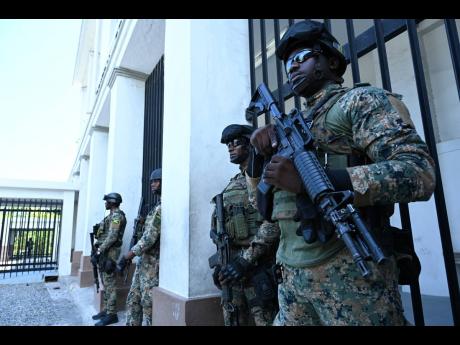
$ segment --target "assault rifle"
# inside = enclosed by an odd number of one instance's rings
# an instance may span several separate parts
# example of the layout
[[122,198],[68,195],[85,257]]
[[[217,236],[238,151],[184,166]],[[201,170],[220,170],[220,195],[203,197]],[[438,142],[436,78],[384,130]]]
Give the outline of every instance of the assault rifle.
[[98,294],[99,292],[99,286],[98,269],[96,260],[92,258],[96,258],[97,249],[94,244],[94,234],[95,232],[99,226],[99,224],[97,224],[93,226],[93,232],[88,235],[90,235],[91,251],[91,260],[93,268],[93,272],[94,282],[96,286],[97,292]]
[[[280,111],[275,100],[266,85],[262,83],[258,87],[252,98],[247,111],[251,116],[256,116],[267,111],[271,113],[274,123],[274,127],[278,140],[277,154],[292,160],[301,178],[303,185],[316,212],[333,227],[339,238],[341,238],[350,252],[362,276],[366,277],[371,273],[364,260],[372,260],[378,264],[385,262],[386,258],[357,211],[351,204],[353,192],[349,190],[336,192],[325,171],[318,160],[314,150],[312,134],[300,111],[294,108],[288,115]],[[257,189],[264,197],[271,193],[272,186],[266,183],[261,179]]]
[[[129,250],[133,247],[135,246],[139,239],[137,236],[138,232],[138,228],[143,226],[144,222],[144,218],[142,216],[143,201],[144,201],[143,197],[141,197],[140,202],[138,209],[138,213],[136,218],[134,219],[133,232],[129,247]],[[124,284],[128,283],[127,282],[128,277],[129,273],[129,268],[132,262],[132,259],[130,259],[125,261],[125,263],[124,267],[120,267],[124,270],[125,270],[124,277]]]
[[[212,269],[218,266],[222,268],[229,264],[231,260],[230,244],[230,238],[225,226],[225,220],[223,198],[223,193],[216,195],[214,198],[216,206],[217,229],[211,229],[210,234],[211,238],[217,247],[217,253],[212,256],[208,259],[210,268]],[[236,307],[233,303],[233,297],[232,288],[230,283],[222,284],[222,291],[221,302],[223,306],[230,315],[231,324],[234,324],[238,325],[238,316]]]

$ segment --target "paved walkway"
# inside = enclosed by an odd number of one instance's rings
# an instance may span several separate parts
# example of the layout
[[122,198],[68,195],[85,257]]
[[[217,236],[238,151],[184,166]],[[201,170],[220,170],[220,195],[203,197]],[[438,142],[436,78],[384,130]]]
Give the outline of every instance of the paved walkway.
[[[93,326],[95,322],[91,317],[97,313],[93,305],[94,295],[94,287],[80,288],[76,277],[69,276],[61,277],[55,282],[47,282],[39,281],[35,274],[28,277],[29,284],[22,281],[28,279],[23,276],[10,279],[0,280],[0,325],[17,326]],[[124,326],[126,318],[125,312],[119,312],[119,323],[110,326]]]
[[[69,276],[59,277],[58,281],[45,283],[43,273],[36,273],[27,275],[20,275],[5,279],[0,276],[0,325],[21,326],[93,326],[95,322],[91,316],[97,313],[94,305],[94,287],[80,288],[77,277]],[[446,297],[422,296],[425,321],[425,325],[432,326],[441,325],[446,326],[453,325],[452,315],[450,307],[450,300]],[[406,318],[413,324],[412,308],[409,293],[402,293],[402,296]],[[119,322],[110,326],[124,326],[126,321],[126,311],[118,312]]]

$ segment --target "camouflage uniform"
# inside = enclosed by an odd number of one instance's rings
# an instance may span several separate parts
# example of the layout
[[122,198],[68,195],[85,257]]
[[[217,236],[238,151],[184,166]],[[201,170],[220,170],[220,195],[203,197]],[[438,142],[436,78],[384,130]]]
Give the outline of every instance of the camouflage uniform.
[[[232,245],[231,252],[231,260],[240,255],[257,233],[262,221],[261,217],[256,209],[254,204],[248,199],[248,192],[244,170],[232,178],[223,193],[226,222],[226,229],[230,236]],[[232,303],[236,306],[239,325],[250,325],[254,323],[258,326],[268,326],[272,324],[276,311],[277,304],[275,295],[270,301],[263,301],[257,296],[254,281],[249,278],[232,285],[232,290],[233,298]],[[267,251],[265,256],[260,256],[253,264],[258,266],[253,277],[261,270],[269,270],[273,264],[274,250]],[[224,322],[227,327],[232,325],[230,314],[223,307]],[[214,212],[212,219],[212,229],[216,229],[217,224]]]
[[[388,207],[395,203],[428,200],[433,192],[435,184],[434,163],[425,144],[417,134],[406,109],[399,96],[374,87],[365,86],[348,89],[336,84],[329,84],[313,96],[307,98],[305,114],[309,114],[312,124],[311,129],[318,152],[336,155],[337,162],[344,161],[342,155],[364,156],[369,164],[346,167],[354,190],[354,205],[361,208],[361,213],[365,214],[372,207]],[[392,255],[387,265],[377,267],[372,263],[368,263],[373,275],[367,280],[362,278],[343,242],[335,236],[324,244],[317,241],[309,245],[295,232],[299,224],[293,220],[296,209],[296,195],[275,188],[272,218],[277,222],[255,238],[244,258],[251,261],[266,250],[277,236],[281,237],[276,259],[283,266],[283,281],[279,288],[279,302],[280,310],[274,322],[279,325],[406,325],[398,287],[398,270]],[[387,229],[382,224],[369,225],[376,237]],[[248,179],[251,184],[250,191],[253,195],[257,179]],[[308,113],[321,101],[322,105],[312,114]],[[381,216],[389,223],[390,212]]]
[[95,236],[97,240],[95,244],[99,244],[99,250],[101,254],[99,261],[99,269],[101,273],[104,288],[103,309],[109,314],[116,314],[116,280],[115,273],[116,261],[120,254],[123,236],[126,225],[126,220],[124,212],[117,208],[110,212],[100,224]]
[[142,236],[135,246],[131,249],[139,258],[136,264],[136,267],[131,286],[127,298],[127,320],[126,324],[129,326],[152,325],[152,300],[151,296],[152,288],[158,286],[159,261],[160,247],[161,213],[161,204],[159,203],[147,216],[144,224]]

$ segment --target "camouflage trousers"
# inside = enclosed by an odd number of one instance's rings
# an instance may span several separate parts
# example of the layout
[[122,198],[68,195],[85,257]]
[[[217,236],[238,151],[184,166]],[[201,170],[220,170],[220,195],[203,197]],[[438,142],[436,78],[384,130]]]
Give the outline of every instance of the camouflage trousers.
[[145,325],[150,326],[152,323],[152,300],[151,296],[152,288],[158,285],[158,271],[159,269],[158,260],[151,258],[146,258],[144,256],[141,262],[136,265],[135,273],[134,273],[131,286],[127,298],[127,317],[126,326],[138,326]]
[[256,297],[255,290],[253,286],[243,287],[240,285],[232,285],[232,294],[233,298],[232,302],[235,307],[236,313],[235,312],[232,320],[232,314],[228,312],[225,307],[223,308],[224,322],[225,326],[237,325],[236,316],[238,320],[238,325],[243,326],[248,326],[252,325],[261,326],[271,326],[277,310],[277,306],[275,304],[262,306],[256,305],[251,306],[251,301],[254,301]]
[[116,281],[115,272],[109,274],[105,272],[101,272],[102,276],[103,286],[104,284],[103,303],[103,309],[109,314],[117,314],[116,301],[117,296],[116,293]]
[[280,308],[273,325],[360,325],[408,325],[404,317],[402,304],[398,286],[398,271],[394,258],[390,259],[388,263],[378,267],[372,262],[366,262],[372,271],[370,278],[363,279],[347,249],[343,249],[336,256],[324,263],[314,267],[306,268],[296,268],[283,264],[283,282],[279,285],[278,294]]

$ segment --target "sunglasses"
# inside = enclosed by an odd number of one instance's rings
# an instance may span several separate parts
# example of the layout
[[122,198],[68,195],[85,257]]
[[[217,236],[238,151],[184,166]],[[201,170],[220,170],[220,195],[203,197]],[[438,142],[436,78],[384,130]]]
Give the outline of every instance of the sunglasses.
[[247,141],[241,138],[236,138],[238,139],[233,139],[233,140],[226,143],[227,146],[230,147],[228,146],[236,147],[242,145],[246,145],[247,143]]
[[315,51],[314,51],[310,49],[303,49],[298,52],[293,56],[286,61],[285,66],[286,73],[289,74],[289,72],[292,66],[293,62],[300,63],[302,63],[315,54]]

